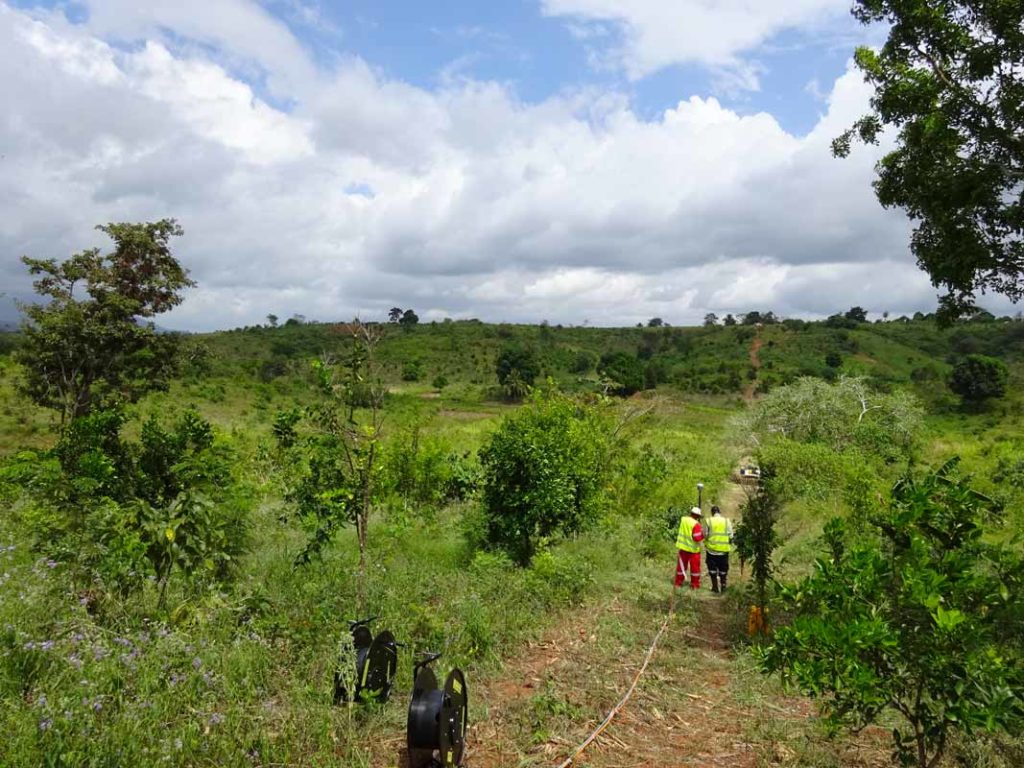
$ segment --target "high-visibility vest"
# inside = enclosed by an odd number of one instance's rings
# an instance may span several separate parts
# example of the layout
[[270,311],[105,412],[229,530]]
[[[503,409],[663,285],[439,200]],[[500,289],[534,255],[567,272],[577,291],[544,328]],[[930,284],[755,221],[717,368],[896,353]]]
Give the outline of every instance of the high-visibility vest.
[[697,521],[688,515],[684,515],[681,519],[676,544],[677,549],[692,553],[696,553],[700,552],[700,547],[693,537],[694,528],[698,525]]
[[731,549],[729,531],[729,520],[719,515],[712,515],[708,522],[708,534],[705,540],[708,551],[718,554],[724,554],[730,552]]

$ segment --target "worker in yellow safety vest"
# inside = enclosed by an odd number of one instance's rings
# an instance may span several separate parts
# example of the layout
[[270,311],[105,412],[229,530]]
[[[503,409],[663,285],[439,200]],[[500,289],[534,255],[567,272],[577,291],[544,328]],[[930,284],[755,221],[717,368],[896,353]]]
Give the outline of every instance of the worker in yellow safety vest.
[[707,551],[707,566],[710,579],[712,592],[720,593],[725,591],[727,584],[729,565],[729,556],[733,534],[733,529],[731,521],[722,515],[718,506],[711,506],[711,518],[707,522],[707,532],[705,538],[705,544]]
[[688,569],[691,589],[699,589],[700,585],[701,566],[700,559],[700,543],[704,537],[700,522],[702,514],[700,507],[695,506],[690,511],[688,515],[684,515],[681,519],[676,543],[678,554],[675,582],[677,588],[685,583]]

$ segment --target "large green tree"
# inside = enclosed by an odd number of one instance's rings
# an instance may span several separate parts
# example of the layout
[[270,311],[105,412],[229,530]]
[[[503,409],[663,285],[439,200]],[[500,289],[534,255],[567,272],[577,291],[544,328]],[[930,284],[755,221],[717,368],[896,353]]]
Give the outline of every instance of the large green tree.
[[512,399],[517,399],[523,397],[533,385],[541,370],[541,363],[535,348],[519,344],[513,344],[505,347],[500,351],[496,361],[495,371],[500,385],[504,388],[507,396]]
[[888,38],[882,49],[858,48],[854,59],[875,90],[870,112],[833,143],[835,155],[847,156],[854,138],[875,144],[885,128],[896,128],[896,148],[879,162],[875,190],[883,206],[903,208],[916,224],[910,248],[935,285],[944,289],[940,319],[951,320],[970,308],[975,291],[993,290],[1019,300],[1024,294],[1024,69],[1024,5],[1018,0],[855,0],[852,13],[864,24],[889,24]]
[[597,370],[600,375],[608,380],[610,391],[622,396],[629,396],[645,388],[645,372],[644,365],[638,358],[623,352],[607,353],[601,357]]
[[979,404],[991,398],[998,398],[1005,394],[1009,376],[1007,366],[1000,359],[973,353],[957,363],[949,377],[949,386],[952,391],[960,395],[965,403]]
[[37,404],[60,411],[63,423],[118,401],[134,401],[148,391],[165,388],[176,367],[178,338],[171,334],[159,334],[149,319],[181,303],[183,289],[195,284],[172,254],[168,242],[183,231],[173,219],[167,219],[152,223],[114,223],[97,227],[114,241],[114,249],[104,255],[98,247],[75,254],[65,261],[22,257],[31,274],[38,277],[33,286],[44,302],[22,305],[24,342],[17,355],[24,368],[23,392]]

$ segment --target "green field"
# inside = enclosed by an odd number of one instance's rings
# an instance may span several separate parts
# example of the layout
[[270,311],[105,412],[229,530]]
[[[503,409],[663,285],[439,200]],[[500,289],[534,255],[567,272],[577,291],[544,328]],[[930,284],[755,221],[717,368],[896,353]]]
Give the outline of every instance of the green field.
[[[529,346],[542,364],[537,381],[583,398],[620,429],[601,518],[569,539],[553,538],[525,569],[477,543],[479,495],[452,502],[395,490],[379,501],[370,518],[366,574],[360,579],[355,531],[348,527],[308,566],[294,563],[310,533],[286,499],[297,466],[283,459],[272,431],[278,412],[315,403],[310,360],[346,354],[346,326],[309,324],[243,329],[188,337],[185,345],[201,349],[167,392],[151,394],[129,408],[125,434],[134,438],[151,415],[167,422],[193,408],[215,426],[215,445],[230,458],[230,497],[249,520],[250,542],[229,582],[172,580],[164,607],[151,573],[143,588],[121,596],[87,584],[40,537],[45,515],[26,478],[56,440],[56,419],[17,394],[18,368],[7,354],[0,358],[0,499],[0,766],[159,765],[400,765],[413,652],[442,651],[441,671],[458,664],[470,679],[469,765],[554,765],[589,732],[629,681],[663,615],[670,595],[677,511],[694,503],[697,482],[734,517],[745,496],[729,476],[755,449],[735,427],[749,386],[761,396],[804,377],[864,376],[878,391],[912,391],[924,406],[924,428],[911,457],[919,468],[959,455],[976,488],[1002,502],[1004,512],[994,538],[1010,538],[1024,521],[1024,322],[967,323],[945,331],[921,320],[832,328],[822,323],[704,328],[572,328],[451,322],[387,329],[377,354],[385,386],[383,442],[390,461],[410,463],[419,484],[447,460],[477,471],[478,453],[504,418],[522,406],[505,398],[495,376],[496,359],[506,346]],[[631,762],[613,742],[604,742],[586,765],[673,765],[673,733],[701,701],[716,747],[742,756],[742,765],[886,765],[886,730],[834,739],[801,701],[755,673],[744,640],[745,600],[738,588],[724,602],[686,595],[618,741],[637,750]],[[790,579],[809,570],[826,519],[852,513],[845,487],[852,457],[782,467],[809,482],[788,498],[780,523],[779,578]],[[403,643],[394,700],[383,707],[333,707],[331,680],[348,619],[371,613]],[[944,385],[953,361],[973,351],[998,356],[1011,366],[1009,393],[984,408],[964,410]],[[649,387],[627,398],[605,397],[608,381],[594,369],[602,356],[616,351],[636,359]],[[949,765],[1011,766],[1020,747],[984,740],[956,745]],[[871,460],[858,466],[864,495],[880,497],[907,468],[906,462]],[[706,671],[697,699],[687,700],[679,672],[697,654]],[[760,338],[759,369],[750,364],[753,338]]]

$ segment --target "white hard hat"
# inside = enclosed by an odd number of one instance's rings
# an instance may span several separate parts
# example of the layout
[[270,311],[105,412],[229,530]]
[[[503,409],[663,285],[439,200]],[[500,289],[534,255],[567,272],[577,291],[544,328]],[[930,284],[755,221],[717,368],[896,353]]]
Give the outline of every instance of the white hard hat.
[[700,507],[695,506],[690,509],[690,514],[698,516],[702,516],[702,511]]

